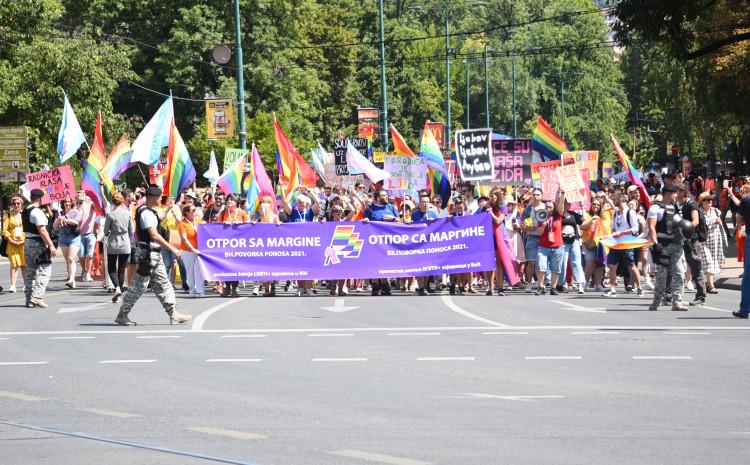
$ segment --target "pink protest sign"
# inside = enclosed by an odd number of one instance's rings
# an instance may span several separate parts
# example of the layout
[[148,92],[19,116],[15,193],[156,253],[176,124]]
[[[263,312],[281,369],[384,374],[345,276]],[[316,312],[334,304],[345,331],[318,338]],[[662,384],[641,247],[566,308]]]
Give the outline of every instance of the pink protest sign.
[[571,210],[577,211],[584,210],[589,210],[591,205],[590,175],[588,169],[582,169],[581,172],[581,177],[583,181],[583,186],[580,190],[579,195],[583,198],[582,202],[571,203]]
[[42,200],[42,204],[48,204],[54,202],[58,202],[65,199],[74,199],[76,195],[76,186],[70,166],[61,166],[55,168],[27,174],[26,177],[28,184],[29,190],[36,189],[40,189],[44,191],[45,195]]
[[542,189],[544,199],[554,200],[559,189],[555,168],[560,166],[560,159],[551,161],[531,164],[531,171],[534,182],[534,186]]

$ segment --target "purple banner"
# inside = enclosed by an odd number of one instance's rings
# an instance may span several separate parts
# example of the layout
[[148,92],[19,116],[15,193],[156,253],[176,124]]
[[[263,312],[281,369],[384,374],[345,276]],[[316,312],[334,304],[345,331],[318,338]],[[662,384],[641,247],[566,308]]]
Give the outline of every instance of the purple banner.
[[198,247],[201,253],[199,257],[207,279],[224,281],[257,280],[376,278],[435,275],[490,270],[496,266],[491,218],[487,213],[408,225],[382,222],[343,222],[270,224],[242,224],[238,225],[204,224],[198,226]]

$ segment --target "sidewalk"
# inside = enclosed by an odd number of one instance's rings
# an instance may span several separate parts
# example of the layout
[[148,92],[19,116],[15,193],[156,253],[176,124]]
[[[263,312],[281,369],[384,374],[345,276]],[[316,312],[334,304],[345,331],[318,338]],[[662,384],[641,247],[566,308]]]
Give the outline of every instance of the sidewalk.
[[719,278],[715,280],[715,285],[717,288],[734,290],[740,290],[742,278],[739,278],[743,271],[743,263],[739,263],[736,257],[726,258],[726,261]]

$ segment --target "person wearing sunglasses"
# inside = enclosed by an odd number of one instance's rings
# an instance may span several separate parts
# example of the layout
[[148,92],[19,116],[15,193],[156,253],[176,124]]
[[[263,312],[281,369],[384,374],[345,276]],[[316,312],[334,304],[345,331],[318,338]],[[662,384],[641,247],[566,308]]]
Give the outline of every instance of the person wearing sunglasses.
[[16,292],[17,275],[19,270],[26,281],[26,263],[24,257],[24,241],[25,239],[21,215],[24,203],[22,195],[14,194],[10,199],[11,211],[4,214],[5,216],[3,223],[4,227],[2,233],[2,237],[7,243],[5,254],[9,261],[10,269],[10,286],[8,291],[12,293]]

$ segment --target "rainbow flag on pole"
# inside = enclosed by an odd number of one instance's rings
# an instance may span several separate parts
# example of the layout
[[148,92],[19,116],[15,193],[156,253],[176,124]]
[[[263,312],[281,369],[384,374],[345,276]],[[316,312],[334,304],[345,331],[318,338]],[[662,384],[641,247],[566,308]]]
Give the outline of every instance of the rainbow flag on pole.
[[432,131],[425,124],[420,149],[420,156],[426,159],[429,181],[433,194],[439,194],[442,200],[442,207],[445,208],[451,195],[451,188],[446,166],[441,151]]
[[244,155],[239,159],[221,175],[216,184],[226,194],[238,194],[242,192],[242,180],[247,160],[247,155]]
[[639,187],[640,195],[640,202],[645,205],[647,210],[650,208],[651,204],[648,193],[640,177],[640,173],[634,166],[620,146],[615,137],[611,135],[612,142],[619,159],[626,171],[631,183]]
[[396,128],[391,124],[390,128],[395,155],[405,156],[409,156],[414,157],[415,155]]
[[90,197],[94,204],[97,211],[102,215],[108,199],[110,199],[115,189],[111,179],[101,172],[106,163],[106,152],[104,147],[101,126],[101,113],[99,112],[97,118],[95,131],[95,135],[83,174],[82,179],[82,190]]
[[171,121],[166,172],[164,188],[164,194],[173,196],[176,200],[182,191],[186,189],[194,180],[196,176],[196,172],[191,159],[184,142],[176,127],[174,119]]
[[549,161],[559,159],[562,152],[569,151],[568,145],[550,126],[542,117],[539,117],[536,127],[532,135],[532,149],[540,154],[543,161]]
[[102,172],[111,179],[115,180],[130,167],[134,165],[131,161],[132,149],[126,136],[122,135],[118,142],[111,151]]

